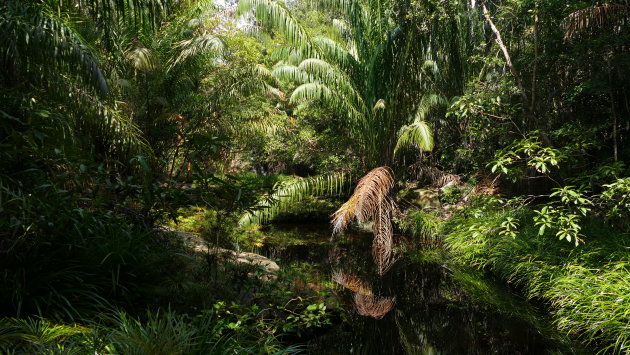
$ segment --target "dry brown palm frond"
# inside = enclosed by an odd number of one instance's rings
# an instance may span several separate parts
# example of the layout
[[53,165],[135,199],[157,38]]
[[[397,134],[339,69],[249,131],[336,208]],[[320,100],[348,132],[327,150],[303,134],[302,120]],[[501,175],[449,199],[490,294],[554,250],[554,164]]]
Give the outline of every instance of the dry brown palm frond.
[[390,167],[380,167],[372,170],[360,180],[352,196],[341,208],[334,213],[332,222],[334,234],[345,229],[355,218],[359,223],[372,219],[374,223],[373,228],[374,236],[372,254],[380,275],[382,275],[389,270],[396,260],[393,250],[393,236],[392,215],[397,211],[396,204],[390,196],[390,192],[394,184],[394,176]]
[[499,176],[492,179],[488,176],[486,176],[471,190],[469,194],[464,197],[464,201],[467,201],[472,198],[478,196],[484,195],[489,196],[497,194],[499,191],[498,185],[498,181]]
[[390,270],[392,266],[396,263],[398,255],[393,252],[393,248],[392,243],[373,242],[372,252],[375,264],[376,264],[378,274],[382,276]]
[[394,184],[394,177],[391,168],[387,167],[379,167],[372,170],[361,179],[357,185],[353,194],[348,201],[341,206],[333,215],[332,223],[333,227],[333,233],[335,234],[345,229],[354,218],[360,223],[367,221],[376,214],[384,199],[386,199],[390,191]]
[[355,293],[367,296],[372,296],[373,294],[370,286],[367,282],[362,280],[356,275],[348,273],[344,271],[338,270],[334,270],[332,276],[333,280],[345,288],[350,290]]
[[398,254],[394,252],[393,247],[393,238],[377,240],[373,241],[372,251],[373,259],[377,267],[377,271],[379,275],[383,275],[388,272],[391,267],[395,264],[398,259]]
[[393,236],[393,226],[391,220],[393,212],[395,208],[393,201],[388,196],[383,202],[379,208],[377,216],[375,216],[373,225],[374,237],[372,249],[372,253],[373,259],[377,267],[379,275],[384,275],[393,265],[397,259],[393,249],[394,245]]
[[417,162],[409,167],[416,179],[421,180],[425,182],[438,187],[442,187],[448,184],[455,184],[459,185],[462,179],[460,175],[447,173],[435,167],[421,165]]
[[363,295],[357,293],[354,297],[354,301],[357,311],[360,315],[367,316],[377,319],[381,319],[392,309],[395,303],[395,297],[379,297]]
[[568,15],[563,21],[562,26],[565,31],[565,39],[571,38],[576,34],[584,30],[593,30],[605,28],[618,25],[623,25],[630,13],[630,8],[629,4],[611,3],[599,4],[576,11]]

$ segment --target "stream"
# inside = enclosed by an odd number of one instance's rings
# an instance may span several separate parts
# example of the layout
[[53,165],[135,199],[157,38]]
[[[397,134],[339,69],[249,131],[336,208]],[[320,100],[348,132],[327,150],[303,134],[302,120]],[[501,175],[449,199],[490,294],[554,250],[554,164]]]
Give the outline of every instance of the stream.
[[538,309],[530,304],[501,282],[478,271],[448,264],[438,252],[418,252],[416,247],[404,253],[384,276],[378,276],[371,255],[372,234],[365,232],[351,232],[330,239],[330,230],[327,224],[307,225],[274,225],[268,232],[269,238],[260,253],[277,261],[281,267],[297,267],[309,271],[312,282],[332,285],[331,297],[341,305],[342,319],[307,343],[308,351],[313,354],[581,354],[586,352],[577,349],[561,335],[554,332],[549,319]]

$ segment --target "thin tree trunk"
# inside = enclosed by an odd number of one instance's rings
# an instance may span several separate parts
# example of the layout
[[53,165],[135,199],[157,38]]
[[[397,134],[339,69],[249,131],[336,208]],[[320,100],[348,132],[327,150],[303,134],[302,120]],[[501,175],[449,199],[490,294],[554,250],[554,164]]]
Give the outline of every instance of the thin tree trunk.
[[[513,64],[507,48],[504,43],[501,35],[499,31],[495,25],[485,4],[485,2],[481,2],[484,17],[490,26],[496,38],[496,42],[499,46],[504,56],[506,63],[507,64],[519,90],[523,103],[524,110],[526,111],[526,116],[530,116],[529,108],[528,103],[529,101],[525,90],[523,86],[521,81],[520,76]],[[524,116],[523,128],[525,131],[525,118]]]
[[534,55],[532,75],[531,101],[530,111],[533,118],[536,106],[536,83],[537,67],[539,52],[539,40],[538,25],[539,21],[538,12],[538,7],[536,2],[535,6],[534,21]]
[[615,161],[618,161],[618,145],[617,122],[617,117],[614,99],[612,73],[611,62],[609,58],[608,63],[608,70],[610,90],[609,92],[610,98],[611,107],[611,111],[613,118],[613,156]]

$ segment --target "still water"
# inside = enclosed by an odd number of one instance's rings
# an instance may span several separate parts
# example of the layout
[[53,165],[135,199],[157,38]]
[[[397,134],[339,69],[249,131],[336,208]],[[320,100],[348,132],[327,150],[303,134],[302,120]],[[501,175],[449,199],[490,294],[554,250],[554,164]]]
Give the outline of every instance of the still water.
[[383,276],[377,275],[370,252],[372,235],[368,233],[350,233],[330,239],[330,231],[327,225],[276,225],[269,232],[271,237],[261,253],[278,260],[280,265],[296,262],[305,262],[315,265],[318,270],[337,283],[334,294],[344,307],[342,320],[307,343],[311,354],[583,354],[588,352],[575,349],[565,338],[554,332],[549,321],[540,310],[531,305],[502,283],[480,272],[456,266],[439,252],[419,252],[417,247],[407,248],[393,267]]

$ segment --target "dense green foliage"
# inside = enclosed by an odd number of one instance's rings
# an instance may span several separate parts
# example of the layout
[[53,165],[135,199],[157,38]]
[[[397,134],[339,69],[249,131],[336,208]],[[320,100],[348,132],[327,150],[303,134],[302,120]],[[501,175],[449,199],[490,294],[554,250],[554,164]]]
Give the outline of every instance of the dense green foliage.
[[561,331],[576,335],[603,351],[623,353],[630,347],[628,324],[630,292],[628,244],[630,240],[630,233],[620,234],[600,221],[592,219],[585,223],[583,231],[589,243],[575,247],[546,233],[540,234],[536,226],[530,224],[514,229],[515,236],[505,232],[505,221],[514,218],[531,218],[533,214],[529,208],[516,209],[512,207],[501,208],[497,201],[482,199],[456,215],[442,226],[441,232],[454,260],[458,262],[477,266],[494,272],[521,289],[530,298],[547,302],[554,311],[554,318],[557,326]]

